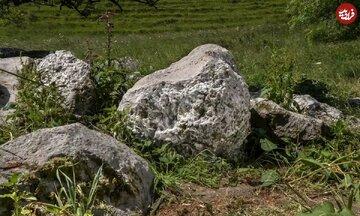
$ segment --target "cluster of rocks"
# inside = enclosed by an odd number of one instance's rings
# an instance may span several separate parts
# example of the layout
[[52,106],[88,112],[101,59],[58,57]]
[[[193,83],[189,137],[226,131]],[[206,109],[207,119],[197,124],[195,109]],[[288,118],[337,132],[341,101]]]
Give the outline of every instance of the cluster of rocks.
[[[294,95],[294,111],[290,111],[270,100],[263,98],[251,98],[247,85],[237,69],[231,53],[226,49],[214,44],[208,44],[196,48],[188,55],[165,69],[157,71],[139,80],[123,97],[118,106],[118,111],[128,111],[129,128],[139,137],[153,140],[159,143],[169,143],[184,155],[194,155],[208,149],[219,156],[236,161],[247,157],[245,149],[254,144],[246,141],[253,128],[262,128],[271,139],[290,139],[296,142],[303,143],[329,135],[329,125],[345,117],[340,110],[318,101],[309,95]],[[152,201],[152,184],[154,177],[147,162],[126,146],[109,136],[87,128],[83,125],[77,123],[53,128],[43,129],[14,139],[1,146],[0,155],[0,183],[5,181],[15,172],[26,172],[42,178],[41,182],[32,183],[31,188],[40,196],[50,192],[49,185],[55,184],[53,179],[47,178],[53,170],[48,168],[58,163],[59,158],[67,157],[79,162],[82,167],[77,170],[77,176],[87,182],[103,163],[104,169],[99,195],[115,215],[125,215],[135,211],[144,213]],[[64,105],[76,114],[85,114],[90,110],[94,97],[95,88],[90,77],[90,65],[66,51],[57,51],[35,61],[37,71],[41,74],[42,82],[46,85],[55,84],[65,99]],[[16,104],[16,94],[17,78],[11,74],[17,74],[23,63],[32,62],[30,58],[14,57],[0,60],[0,68],[12,73],[0,73],[1,89],[6,89],[1,96],[1,107],[10,102]],[[137,65],[131,64],[127,59],[118,62],[121,67],[128,65],[133,69]],[[0,111],[0,116],[4,116],[5,111]]]

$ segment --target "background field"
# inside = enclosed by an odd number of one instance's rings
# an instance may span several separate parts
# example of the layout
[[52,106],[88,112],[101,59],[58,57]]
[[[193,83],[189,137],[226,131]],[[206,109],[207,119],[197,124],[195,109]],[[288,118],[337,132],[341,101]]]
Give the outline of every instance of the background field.
[[[267,68],[271,54],[275,50],[282,49],[287,56],[294,59],[297,67],[297,76],[305,75],[309,78],[321,80],[328,84],[336,95],[343,99],[353,96],[360,96],[359,69],[360,41],[355,41],[336,43],[317,44],[309,43],[302,32],[289,32],[287,24],[286,0],[256,0],[252,1],[240,0],[161,0],[158,5],[158,9],[150,8],[134,2],[125,1],[123,5],[125,9],[123,13],[118,13],[115,18],[115,33],[113,51],[114,57],[131,56],[140,60],[142,73],[147,74],[157,69],[165,67],[185,55],[196,46],[206,43],[217,43],[231,50],[235,56],[238,66],[250,85],[261,85],[267,77]],[[5,26],[0,28],[0,46],[30,49],[41,49],[52,50],[63,49],[70,50],[80,57],[84,57],[87,50],[91,49],[99,55],[103,55],[105,38],[104,26],[97,18],[105,8],[111,8],[111,4],[103,2],[89,19],[79,17],[77,13],[64,8],[60,12],[58,8],[30,6],[27,10],[28,21],[22,27]]]

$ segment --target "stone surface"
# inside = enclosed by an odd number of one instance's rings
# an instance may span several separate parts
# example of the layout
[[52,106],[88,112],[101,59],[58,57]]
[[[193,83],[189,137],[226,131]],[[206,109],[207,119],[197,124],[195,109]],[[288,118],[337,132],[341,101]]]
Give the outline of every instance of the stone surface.
[[360,97],[356,97],[354,98],[350,98],[348,101],[348,103],[350,106],[359,108],[360,106]]
[[94,85],[91,79],[90,74],[90,65],[83,61],[78,59],[68,51],[61,50],[47,56],[40,61],[37,65],[37,70],[42,73],[41,77],[43,83],[47,85],[52,83],[57,86],[61,94],[65,99],[65,106],[77,114],[83,114],[88,112],[91,108],[92,101],[94,98]]
[[[15,103],[16,99],[17,92],[18,78],[16,75],[20,72],[24,65],[26,65],[32,62],[32,61],[33,60],[28,57],[14,57],[10,58],[0,58],[0,108],[12,103]],[[2,70],[8,71],[9,72],[14,74],[10,74],[3,71]]]
[[165,69],[157,71],[139,80],[123,97],[118,110],[129,110],[129,118],[133,132],[140,136],[163,142],[171,142],[182,154],[198,153],[206,148],[218,155],[233,159],[239,153],[245,139],[250,131],[250,95],[246,84],[235,67],[232,55],[226,49],[214,44],[207,44],[196,48],[187,56]]
[[295,95],[294,94],[293,99],[299,110],[302,114],[306,115],[323,120],[326,124],[330,124],[335,122],[339,120],[343,117],[343,115],[341,111],[329,105],[318,101],[309,95]]
[[7,119],[9,115],[10,115],[16,110],[12,109],[6,110],[1,110],[0,108],[0,127],[6,125],[6,124],[9,120]]
[[123,57],[116,60],[115,59],[115,63],[117,67],[122,68],[129,71],[135,71],[139,70],[140,65],[138,61],[139,60],[134,59],[130,57]]
[[[103,164],[103,176],[97,194],[104,202],[114,208],[124,212],[137,211],[145,211],[152,200],[151,192],[152,190],[153,175],[146,161],[137,155],[125,145],[121,143],[109,136],[96,131],[91,130],[76,122],[75,124],[39,130],[35,132],[19,137],[2,145],[2,151],[0,151],[1,183],[14,172],[30,173],[41,181],[32,181],[30,189],[40,200],[44,197],[48,197],[48,193],[54,190],[54,185],[57,185],[53,167],[57,168],[61,164],[53,161],[61,161],[60,158],[66,157],[71,158],[76,162],[75,169],[77,182],[90,182],[94,176],[101,164]],[[52,172],[45,170],[52,169]]]
[[323,136],[326,136],[328,132],[328,128],[323,121],[312,117],[292,112],[285,109],[280,106],[273,101],[261,98],[251,99],[252,115],[252,123],[253,127],[261,128],[265,130],[271,137],[284,138],[289,138],[295,141],[300,142],[304,142],[318,139]]

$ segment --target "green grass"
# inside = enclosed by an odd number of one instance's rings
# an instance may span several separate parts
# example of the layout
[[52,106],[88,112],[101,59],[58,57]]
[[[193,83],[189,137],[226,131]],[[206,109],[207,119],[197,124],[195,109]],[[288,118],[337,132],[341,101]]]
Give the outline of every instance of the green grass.
[[[115,20],[115,31],[113,47],[113,57],[130,56],[138,59],[141,63],[141,70],[144,75],[165,67],[179,59],[197,46],[206,43],[216,43],[230,49],[233,53],[240,70],[250,85],[262,85],[267,78],[268,66],[271,62],[271,56],[274,50],[283,49],[287,55],[294,59],[297,70],[295,76],[305,75],[309,78],[323,81],[330,86],[332,93],[344,100],[350,96],[360,96],[360,65],[358,59],[360,52],[360,40],[344,42],[311,44],[307,41],[301,32],[289,32],[287,27],[286,1],[265,0],[261,1],[240,1],[236,3],[226,0],[206,0],[202,1],[194,0],[184,2],[177,0],[161,0],[158,9],[150,8],[140,4],[126,1],[124,5],[125,11],[116,15]],[[61,12],[56,8],[29,6],[26,11],[34,17],[24,27],[5,26],[0,28],[0,46],[8,46],[29,49],[70,50],[83,59],[87,50],[91,49],[100,56],[104,56],[106,35],[103,24],[97,20],[97,15],[93,14],[89,19],[80,18],[78,14],[65,8]],[[100,14],[107,4],[102,4],[96,13]]]
[[[161,0],[158,10],[128,1],[124,4],[125,11],[115,16],[115,29],[113,41],[113,57],[131,56],[139,60],[141,64],[140,72],[144,75],[167,66],[184,56],[196,46],[207,43],[216,43],[231,50],[241,74],[246,78],[247,84],[265,88],[268,82],[276,77],[278,70],[289,61],[294,65],[293,79],[297,81],[304,77],[321,81],[327,85],[335,99],[329,103],[353,115],[360,116],[359,110],[347,108],[345,101],[350,97],[360,96],[360,40],[328,43],[311,43],[306,40],[302,31],[288,31],[285,0],[241,0],[237,1],[225,0]],[[345,167],[340,166],[340,171],[347,173],[355,173],[354,180],[358,182],[359,161],[359,134],[347,134],[340,128],[336,133],[335,139],[312,144],[307,146],[291,145],[281,149],[268,153],[250,167],[255,174],[237,173],[241,168],[228,164],[220,159],[206,155],[202,155],[186,160],[181,156],[166,147],[158,148],[144,141],[136,141],[125,128],[125,116],[121,113],[116,113],[114,107],[89,118],[98,128],[135,148],[142,156],[150,161],[157,176],[157,189],[162,190],[182,181],[187,181],[206,186],[217,187],[220,183],[222,177],[227,176],[235,185],[246,177],[260,181],[260,174],[270,169],[275,169],[289,182],[294,180],[293,186],[304,194],[314,191],[327,192],[340,182],[344,175],[334,176],[329,164],[338,158],[354,152],[348,159],[352,162]],[[27,49],[70,50],[83,59],[89,49],[101,57],[105,57],[106,34],[103,24],[97,21],[97,17],[94,13],[89,19],[80,18],[75,12],[65,9],[61,11],[55,8],[27,6],[29,21],[24,27],[0,26],[0,47],[6,46]],[[104,72],[104,82],[97,85],[98,89],[104,90],[104,94],[115,87],[130,87],[122,80],[110,80],[116,83],[105,82],[107,78],[117,73],[100,68],[96,73]],[[42,127],[36,121],[24,112],[19,112],[24,114],[26,132]],[[325,167],[318,172],[310,165],[298,162],[302,158],[311,159]],[[57,125],[57,110],[53,110],[55,117],[50,119],[49,125]],[[34,101],[31,96],[23,100],[23,106]],[[104,3],[96,10],[98,15],[108,4]],[[265,207],[264,215],[277,215]],[[119,104],[111,99],[104,107]],[[296,181],[311,172],[315,172],[313,176]],[[281,96],[289,92],[277,92]],[[283,85],[277,85],[278,89],[282,89]],[[38,111],[32,108],[33,114]],[[283,207],[279,210],[287,212]]]

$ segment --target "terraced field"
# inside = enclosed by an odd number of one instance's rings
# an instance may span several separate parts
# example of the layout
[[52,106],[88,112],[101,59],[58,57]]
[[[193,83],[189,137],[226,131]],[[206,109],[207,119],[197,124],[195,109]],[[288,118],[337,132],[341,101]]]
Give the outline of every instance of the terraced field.
[[[115,26],[112,47],[112,54],[114,58],[124,56],[131,56],[138,59],[141,63],[141,73],[146,74],[165,67],[185,55],[196,46],[207,43],[214,43],[224,46],[232,51],[236,59],[238,66],[250,85],[261,86],[269,78],[268,73],[271,57],[275,51],[286,53],[286,57],[295,63],[297,70],[295,76],[299,77],[304,75],[309,78],[320,80],[328,84],[333,92],[343,99],[360,94],[360,84],[359,77],[360,65],[358,61],[360,46],[360,40],[334,43],[309,43],[301,31],[289,31],[285,0],[160,0],[157,9],[146,6],[129,0],[124,0],[123,5],[124,11],[117,13],[114,19]],[[104,55],[106,37],[104,24],[98,20],[99,15],[108,9],[116,11],[110,2],[105,1],[98,5],[96,11],[87,19],[81,17],[75,12],[65,8],[60,11],[58,8],[30,6],[22,8],[26,13],[27,20],[21,27],[7,26],[0,26],[0,47],[16,47],[25,49],[70,50],[82,59],[90,50],[100,56]]]
[[[123,2],[124,12],[115,16],[116,24],[115,33],[128,33],[173,32],[194,30],[215,29],[254,25],[266,22],[267,21],[276,22],[284,19],[284,15],[285,1],[263,0],[252,1],[208,0],[190,0],[186,1],[172,0],[161,0],[158,5],[157,9],[148,7],[135,2],[127,1]],[[69,33],[74,34],[102,34],[103,30],[100,23],[97,21],[98,15],[107,9],[114,10],[115,8],[109,3],[104,2],[97,7],[93,15],[87,19],[80,18],[76,12],[63,8],[61,11],[56,8],[45,7],[39,8],[35,6],[27,8],[29,15],[30,23],[25,27],[20,30],[32,34],[38,34],[53,35],[61,33],[65,34]],[[15,29],[6,32],[8,35],[21,29]]]

